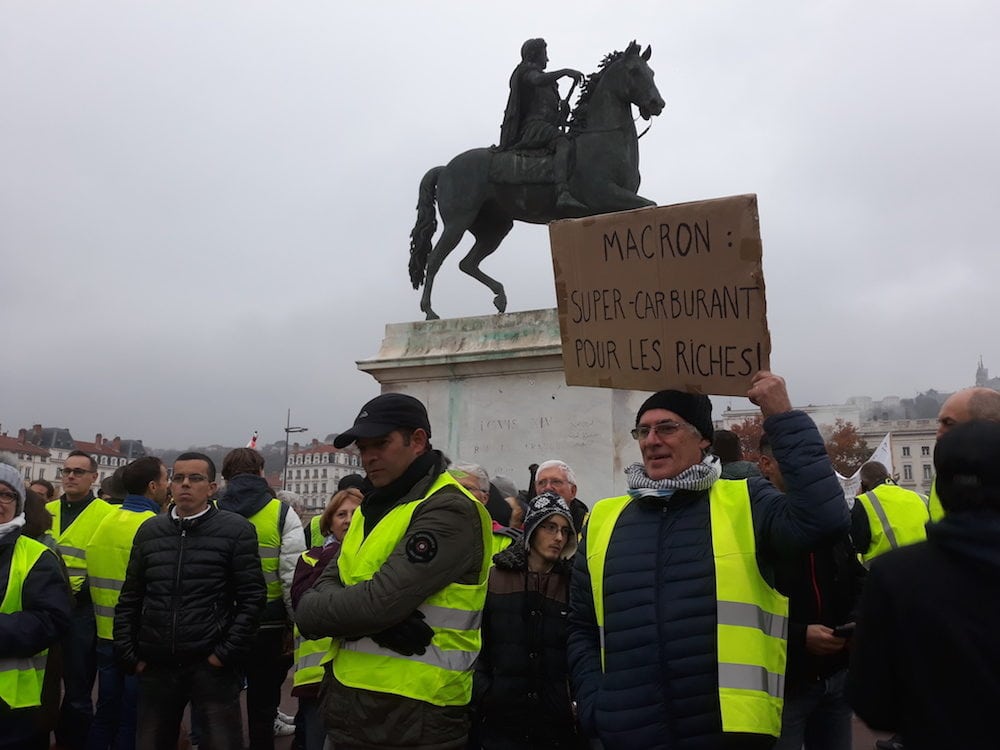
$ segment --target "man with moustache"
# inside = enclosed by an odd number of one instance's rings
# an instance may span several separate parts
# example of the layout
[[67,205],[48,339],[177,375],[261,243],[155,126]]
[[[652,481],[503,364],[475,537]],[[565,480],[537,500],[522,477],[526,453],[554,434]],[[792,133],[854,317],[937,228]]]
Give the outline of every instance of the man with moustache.
[[202,745],[216,750],[241,750],[242,726],[239,698],[242,686],[241,666],[250,653],[267,596],[254,526],[240,515],[217,509],[209,500],[216,491],[216,466],[207,455],[188,451],[175,459],[171,481],[173,503],[168,512],[144,522],[137,532],[114,622],[114,646],[123,665],[138,674],[139,686],[137,745],[145,750],[176,750],[181,719],[188,702],[199,721]]

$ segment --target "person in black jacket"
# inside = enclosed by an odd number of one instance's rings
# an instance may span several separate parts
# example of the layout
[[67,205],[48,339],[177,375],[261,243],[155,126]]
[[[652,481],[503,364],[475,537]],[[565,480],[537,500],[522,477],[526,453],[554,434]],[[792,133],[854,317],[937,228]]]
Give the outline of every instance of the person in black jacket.
[[571,508],[556,492],[545,492],[530,501],[522,540],[494,556],[483,619],[483,643],[474,678],[474,700],[478,706],[480,746],[489,750],[525,750],[535,748],[581,748],[586,746],[577,730],[570,697],[566,642],[570,561],[578,546]]
[[[844,534],[808,553],[777,557],[775,564],[775,587],[789,598],[788,646],[781,734],[773,750],[850,750],[852,746],[852,712],[846,698],[847,669],[849,657],[848,645],[863,587],[866,572],[857,557],[849,536]],[[772,450],[769,437],[764,433],[759,442],[760,471],[779,491],[786,492],[785,481]]]
[[[37,673],[46,667],[46,650],[70,629],[70,591],[59,560],[54,552],[25,534],[25,487],[17,469],[0,462],[0,741],[0,742],[4,750],[48,750],[48,733],[42,722],[42,712],[44,676]],[[15,681],[15,671],[25,676]]]
[[253,524],[238,515],[216,509],[208,500],[216,489],[216,469],[211,459],[201,453],[183,453],[175,460],[171,482],[173,504],[168,513],[148,520],[137,533],[115,616],[114,631],[115,648],[125,668],[139,674],[138,734],[137,745],[145,750],[176,750],[182,712],[189,701],[200,720],[201,744],[214,750],[242,749],[242,727],[239,697],[242,684],[241,665],[249,655],[267,597]]
[[995,748],[1000,744],[994,715],[1000,702],[1000,522],[1000,422],[977,420],[956,425],[939,439],[934,449],[935,487],[945,512],[944,518],[927,526],[927,540],[893,550],[873,560],[862,599],[852,651],[848,683],[848,698],[857,715],[875,730],[897,732],[905,750]]

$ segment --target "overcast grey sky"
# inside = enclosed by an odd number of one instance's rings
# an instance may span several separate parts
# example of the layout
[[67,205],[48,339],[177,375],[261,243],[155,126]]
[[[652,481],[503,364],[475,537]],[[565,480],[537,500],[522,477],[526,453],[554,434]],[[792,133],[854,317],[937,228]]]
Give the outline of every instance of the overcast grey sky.
[[[79,439],[118,434],[158,447],[244,442],[255,428],[266,443],[282,439],[286,407],[312,438],[345,428],[378,386],[353,363],[376,354],[385,324],[422,318],[406,270],[418,183],[426,170],[469,148],[496,142],[510,74],[525,38],[546,36],[552,66],[592,72],[603,55],[636,39],[653,47],[652,66],[667,107],[641,143],[642,194],[664,204],[753,192],[759,197],[774,369],[787,377],[794,402],[832,403],[853,395],[907,395],[931,387],[946,391],[971,384],[978,356],[1000,373],[1000,345],[993,329],[1000,264],[992,223],[998,215],[1000,8],[995,2],[610,2],[402,3],[260,2],[76,3],[7,0],[0,5],[0,289],[8,339],[0,399],[2,430],[32,425],[68,426]],[[512,311],[555,306],[547,231],[519,224],[484,268],[505,282]],[[492,294],[456,269],[467,240],[445,264],[435,287],[435,308],[444,317],[490,314]]]

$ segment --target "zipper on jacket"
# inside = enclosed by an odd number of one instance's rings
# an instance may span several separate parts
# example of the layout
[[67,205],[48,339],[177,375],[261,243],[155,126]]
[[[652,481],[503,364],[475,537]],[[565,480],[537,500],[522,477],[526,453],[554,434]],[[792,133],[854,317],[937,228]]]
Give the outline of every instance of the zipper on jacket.
[[180,542],[177,559],[177,563],[174,592],[173,597],[173,604],[171,642],[171,651],[172,655],[176,656],[177,646],[177,622],[180,599],[179,589],[181,580],[182,562],[186,533],[182,519],[181,523]]
[[816,607],[816,622],[823,622],[823,607],[822,598],[816,574],[815,553],[813,552],[809,553],[811,581],[815,595]]

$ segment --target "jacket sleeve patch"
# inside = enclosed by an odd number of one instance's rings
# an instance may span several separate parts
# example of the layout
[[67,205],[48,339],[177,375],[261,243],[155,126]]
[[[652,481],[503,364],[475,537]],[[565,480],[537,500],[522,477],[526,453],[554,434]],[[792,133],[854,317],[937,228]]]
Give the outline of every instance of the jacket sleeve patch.
[[431,533],[425,532],[419,532],[412,535],[408,540],[405,547],[407,558],[410,562],[417,563],[427,563],[434,559],[438,550],[438,545],[436,539]]

